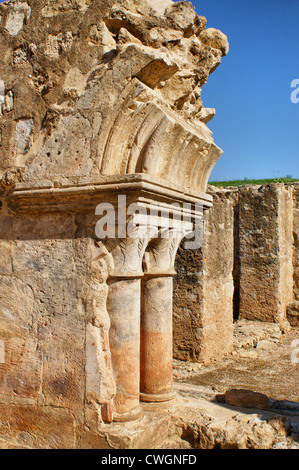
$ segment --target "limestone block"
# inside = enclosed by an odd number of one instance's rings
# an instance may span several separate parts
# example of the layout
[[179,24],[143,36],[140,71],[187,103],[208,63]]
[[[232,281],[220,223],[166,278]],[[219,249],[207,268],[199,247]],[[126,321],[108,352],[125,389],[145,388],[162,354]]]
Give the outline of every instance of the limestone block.
[[32,132],[33,126],[34,123],[32,119],[25,119],[27,120],[22,120],[18,122],[17,123],[15,131],[15,149],[17,153],[26,153],[29,149],[32,136]]
[[224,398],[226,403],[233,406],[238,406],[248,408],[254,408],[258,409],[269,410],[271,406],[269,399],[266,395],[248,390],[230,390],[225,392]]
[[[82,241],[63,240],[57,241],[24,240],[15,242],[12,252],[14,271],[22,281],[15,282],[12,277],[1,281],[1,288],[5,289],[1,295],[1,304],[4,324],[1,332],[6,348],[6,361],[2,368],[8,368],[0,392],[9,396],[13,393],[14,400],[33,402],[48,406],[60,407],[79,411],[84,408],[85,386],[85,379],[82,372],[85,366],[85,355],[82,346],[85,342],[85,328],[83,304],[82,299],[86,296],[88,291],[83,281],[86,270],[86,262],[84,256],[87,244]],[[19,323],[16,316],[20,311],[25,318]],[[27,230],[27,236],[31,233]]]
[[42,360],[41,354],[37,347],[37,339],[35,336],[35,324],[34,319],[37,307],[30,284],[18,279],[7,276],[1,276],[0,283],[0,337],[4,344],[5,350],[5,360],[3,364],[0,364],[1,372],[1,390],[0,388],[1,401],[17,402],[21,402],[29,404],[34,404],[38,398],[41,382]]
[[78,175],[88,175],[92,166],[90,148],[87,144],[87,140],[91,136],[92,132],[89,120],[85,119],[81,119],[79,114],[62,117],[59,128],[54,131],[44,147],[37,155],[33,162],[28,168],[28,174],[27,178],[33,178],[39,175],[39,177],[46,178],[59,174],[65,177],[69,174]]
[[[85,387],[85,380],[82,372],[85,362],[84,352],[81,347],[85,340],[85,332],[82,325],[78,322],[72,321],[61,313],[54,316],[44,316],[39,320],[37,337],[43,354],[43,380],[41,386],[41,393],[39,401],[40,405],[58,407],[73,410],[82,410],[84,406]],[[69,302],[70,298],[62,300]]]
[[200,116],[201,121],[205,123],[209,122],[215,116],[216,110],[212,108],[202,108],[199,114]]
[[[57,282],[59,279],[66,279],[71,277],[75,271],[75,267],[73,257],[74,253],[71,241],[57,241],[47,240],[43,241],[37,240],[17,240],[14,245],[14,272],[20,275],[39,276],[41,279],[49,277],[53,277],[53,282]],[[27,227],[26,225],[23,229],[23,235]],[[38,222],[37,220],[31,225],[35,225]],[[20,225],[17,226],[21,229]]]
[[72,449],[75,445],[75,421],[72,415],[69,411],[61,409],[49,407],[40,409],[34,407],[18,406],[8,406],[1,404],[0,409],[1,416],[0,435],[4,435],[9,439],[12,444],[15,443],[15,448],[34,448],[41,449],[45,448],[62,449]]
[[166,13],[166,17],[172,21],[175,25],[177,27],[183,30],[186,35],[192,34],[192,28],[194,26],[197,16],[195,12],[191,2],[176,2],[169,6]]
[[292,258],[290,254],[293,250],[292,215],[292,194],[282,185],[272,184],[268,186],[256,188],[252,187],[241,189],[239,193],[240,215],[239,229],[240,251],[240,318],[251,320],[272,321],[278,323],[285,321],[286,311],[286,305],[292,300],[293,294],[293,275]]

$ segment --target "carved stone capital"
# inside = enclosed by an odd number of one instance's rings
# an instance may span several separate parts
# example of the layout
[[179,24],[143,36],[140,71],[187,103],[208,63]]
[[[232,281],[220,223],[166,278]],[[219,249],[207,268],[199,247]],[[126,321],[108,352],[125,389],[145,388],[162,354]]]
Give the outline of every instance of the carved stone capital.
[[145,250],[149,240],[145,238],[127,238],[125,239],[116,239],[110,240],[105,243],[106,247],[110,252],[112,256],[114,265],[112,271],[111,269],[110,277],[125,278],[135,278],[143,276],[142,266],[142,262]]
[[175,275],[176,273],[174,267],[176,254],[179,246],[183,238],[189,233],[190,229],[186,228],[181,230],[175,229],[162,229],[160,233],[160,237],[151,240],[146,249],[144,257],[144,272],[146,275],[163,276]]

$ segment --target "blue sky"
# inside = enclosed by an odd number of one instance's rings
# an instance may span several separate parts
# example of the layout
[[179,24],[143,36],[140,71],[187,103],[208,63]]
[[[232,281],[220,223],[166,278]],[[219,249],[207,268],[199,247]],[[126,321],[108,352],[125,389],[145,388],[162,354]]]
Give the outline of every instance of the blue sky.
[[230,52],[219,67],[210,77],[203,89],[202,95],[204,106],[216,108],[216,116],[208,125],[213,132],[216,144],[222,148],[224,153],[212,172],[211,180],[222,180],[250,178],[270,178],[290,175],[295,178],[299,178],[299,103],[295,104],[291,102],[291,82],[299,77],[299,0],[192,0],[198,14],[206,17],[208,21],[207,27],[215,27],[227,34],[230,44]]
[[194,0],[193,4],[198,14],[206,17],[208,21],[207,27],[215,27],[227,34],[230,44],[230,51],[219,67],[210,77],[202,92],[204,106],[216,108],[216,116],[207,126],[213,131],[216,144],[223,149],[224,153],[213,170],[210,180],[224,180],[250,178],[269,178],[290,175],[299,179],[299,104],[292,103],[290,97],[292,92],[291,83],[294,79],[299,79],[299,0],[293,0]]

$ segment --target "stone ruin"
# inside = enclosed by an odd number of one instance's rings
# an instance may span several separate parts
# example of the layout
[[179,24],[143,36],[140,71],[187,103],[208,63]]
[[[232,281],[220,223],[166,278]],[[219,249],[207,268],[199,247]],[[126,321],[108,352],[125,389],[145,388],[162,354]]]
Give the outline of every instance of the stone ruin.
[[299,294],[298,258],[299,184],[295,183],[287,185],[274,183],[262,186],[253,185],[225,188],[208,187],[208,193],[213,196],[213,207],[205,213],[205,222],[204,243],[201,249],[187,251],[180,248],[176,261],[174,317],[174,351],[177,358],[185,360],[199,360],[204,362],[215,360],[225,353],[230,353],[233,349],[233,321],[253,321],[278,324],[282,332],[287,332],[290,328],[299,326],[298,306]]
[[[0,5],[0,356],[0,446],[32,448],[107,448],[109,426],[126,426],[146,412],[146,406],[162,407],[174,398],[172,366],[173,357],[207,363],[232,352],[234,318],[276,323],[284,330],[298,323],[298,187],[277,185],[226,190],[208,188],[209,175],[222,152],[215,143],[207,124],[216,110],[202,106],[201,91],[209,76],[218,67],[229,48],[226,36],[218,30],[206,27],[206,19],[196,14],[190,2],[165,0],[11,0]],[[119,210],[119,195],[126,195],[124,206],[164,208],[158,221],[139,218],[131,213],[124,222],[143,229],[133,237],[115,235],[106,239],[97,236],[98,204]],[[192,250],[186,249],[183,240],[201,221],[204,225],[203,245]],[[188,221],[180,224],[166,216],[176,203]]]

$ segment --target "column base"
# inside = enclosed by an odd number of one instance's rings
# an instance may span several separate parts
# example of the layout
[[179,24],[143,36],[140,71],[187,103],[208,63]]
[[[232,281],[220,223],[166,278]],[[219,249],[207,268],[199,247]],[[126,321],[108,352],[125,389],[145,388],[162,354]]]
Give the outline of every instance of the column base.
[[176,397],[176,393],[172,391],[171,392],[158,394],[154,394],[140,393],[140,401],[145,402],[159,403],[166,402],[172,400]]
[[119,413],[113,413],[113,422],[127,422],[136,420],[142,417],[143,415],[141,408],[137,408],[129,412]]

